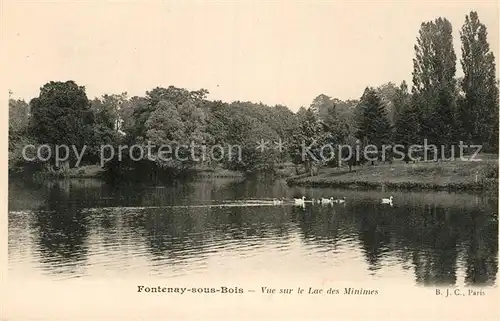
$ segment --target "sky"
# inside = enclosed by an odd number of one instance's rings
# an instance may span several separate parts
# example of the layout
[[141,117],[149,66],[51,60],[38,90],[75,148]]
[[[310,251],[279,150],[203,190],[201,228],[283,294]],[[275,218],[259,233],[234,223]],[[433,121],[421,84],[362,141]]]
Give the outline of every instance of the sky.
[[[104,94],[127,92],[129,96],[140,95],[153,88],[172,85],[193,90],[204,88],[210,92],[209,98],[230,102],[236,100],[260,102],[272,105],[283,104],[295,111],[301,106],[308,106],[314,97],[322,93],[341,99],[358,99],[366,86],[377,86],[390,81],[398,84],[403,80],[411,83],[412,61],[420,23],[444,16],[453,24],[455,49],[460,59],[459,31],[469,10],[477,10],[480,20],[488,27],[490,47],[498,59],[499,36],[498,7],[497,1],[294,1],[290,0],[260,1],[105,1],[82,0],[62,1],[8,1],[3,1],[1,38],[5,49],[2,70],[6,71],[7,85],[14,97],[28,100],[39,95],[39,88],[47,82],[73,80],[85,87],[89,99]],[[458,60],[458,76],[462,70]]]

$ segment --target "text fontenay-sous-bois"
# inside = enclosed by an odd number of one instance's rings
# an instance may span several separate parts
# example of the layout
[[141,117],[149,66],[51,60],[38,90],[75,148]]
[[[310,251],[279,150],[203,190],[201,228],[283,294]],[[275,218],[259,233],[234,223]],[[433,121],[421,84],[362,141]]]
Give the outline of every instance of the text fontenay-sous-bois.
[[380,290],[374,289],[355,288],[347,287],[341,289],[337,288],[330,288],[326,289],[322,288],[309,287],[303,288],[299,287],[295,289],[293,288],[272,288],[264,286],[260,287],[258,290],[250,289],[245,290],[240,287],[228,287],[224,286],[218,287],[177,287],[155,286],[151,286],[137,285],[137,292],[142,293],[154,293],[177,294],[182,295],[187,293],[200,294],[231,294],[258,293],[268,295],[275,295],[298,294],[302,295],[306,294],[311,295],[362,295],[378,295]]

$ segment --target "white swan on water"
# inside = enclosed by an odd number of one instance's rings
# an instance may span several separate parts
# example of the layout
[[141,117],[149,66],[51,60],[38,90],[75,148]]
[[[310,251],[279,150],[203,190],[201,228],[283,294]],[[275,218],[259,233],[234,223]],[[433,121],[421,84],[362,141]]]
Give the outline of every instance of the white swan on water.
[[294,203],[297,205],[305,205],[305,196],[300,197],[302,198],[294,198]]
[[275,199],[277,198],[273,199],[273,205],[278,205],[283,204],[284,201],[282,197],[282,199]]
[[331,197],[329,198],[322,198],[321,200],[321,204],[331,204],[333,202],[333,198]]
[[390,204],[392,207],[393,200],[393,196],[390,196],[390,198],[382,198],[382,204]]
[[339,203],[344,203],[346,202],[346,198],[344,196],[342,199],[337,199],[332,201],[335,203],[341,204]]

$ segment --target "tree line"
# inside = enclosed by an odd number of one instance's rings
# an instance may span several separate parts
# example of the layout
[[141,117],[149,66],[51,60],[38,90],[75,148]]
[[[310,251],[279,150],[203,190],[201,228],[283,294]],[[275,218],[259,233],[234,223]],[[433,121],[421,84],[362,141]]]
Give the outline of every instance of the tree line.
[[[320,148],[322,144],[360,146],[368,144],[378,146],[400,144],[405,146],[420,144],[427,138],[428,143],[443,146],[451,153],[450,147],[462,141],[466,144],[483,145],[483,151],[498,152],[498,83],[494,56],[487,41],[487,28],[480,21],[476,12],[472,11],[466,17],[460,32],[462,57],[460,61],[464,76],[457,79],[456,72],[457,58],[453,47],[452,24],[445,18],[438,18],[421,24],[414,48],[412,82],[411,89],[405,81],[398,85],[390,82],[378,87],[367,87],[359,100],[342,100],[322,94],[314,98],[309,107],[301,107],[295,114],[287,106],[237,101],[230,103],[206,99],[209,92],[205,89],[193,91],[173,86],[153,88],[142,96],[129,97],[126,93],[106,95],[92,99],[87,98],[85,88],[72,81],[52,81],[41,87],[39,96],[29,101],[9,99],[9,169],[27,167],[54,168],[53,162],[26,162],[22,156],[22,148],[28,144],[48,144],[53,149],[58,145],[74,146],[80,150],[87,145],[83,159],[83,164],[97,164],[99,160],[99,145],[140,145],[149,142],[155,146],[166,145],[175,146],[195,144],[200,145],[241,146],[241,157],[223,158],[219,161],[207,160],[202,165],[217,166],[247,172],[273,171],[278,163],[293,162],[312,174],[323,166],[338,166],[338,161],[323,161],[321,157],[302,157],[302,144],[308,146],[315,142],[310,155],[325,154]],[[181,157],[165,160],[159,159],[134,162],[127,158],[107,163],[108,170],[115,172],[132,169],[148,172],[159,170],[180,173],[199,165],[186,150]],[[261,152],[255,148],[259,140],[271,142],[285,141],[285,151],[269,148]],[[74,167],[77,161],[72,155],[63,166]],[[347,161],[348,166],[355,166],[363,160],[353,158]]]

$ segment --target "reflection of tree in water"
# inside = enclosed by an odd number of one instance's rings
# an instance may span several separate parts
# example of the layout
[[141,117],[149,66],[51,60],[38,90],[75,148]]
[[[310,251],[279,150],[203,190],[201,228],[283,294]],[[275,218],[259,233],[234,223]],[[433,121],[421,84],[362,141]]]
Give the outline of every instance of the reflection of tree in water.
[[[466,272],[466,284],[491,284],[495,281],[498,267],[498,222],[486,211],[430,205],[417,206],[385,206],[371,202],[351,202],[342,213],[341,207],[334,207],[335,213],[318,206],[294,209],[294,215],[306,242],[313,242],[327,246],[325,239],[346,238],[345,234],[350,232],[354,226],[370,270],[382,269],[381,257],[412,263],[417,284],[428,285],[444,284],[452,285],[457,283],[457,270],[462,267]],[[465,255],[464,267],[458,264],[460,255]],[[338,224],[331,223],[327,217],[334,217]]]
[[413,254],[413,262],[415,269],[416,279],[417,283],[426,285],[439,284],[452,285],[456,283],[456,276],[458,252],[458,248],[460,241],[460,226],[459,217],[450,212],[450,209],[434,206],[425,206],[423,212],[413,217],[413,223],[407,233],[400,236],[409,238],[410,242],[410,248]]
[[302,232],[305,241],[319,243],[328,248],[335,248],[339,240],[346,239],[355,233],[361,242],[370,270],[377,270],[379,266],[378,262],[390,239],[388,224],[380,214],[366,205],[357,205],[355,210],[341,206],[336,205],[332,206],[321,206],[306,206],[305,210],[298,207],[294,209],[295,218]]
[[[134,215],[123,215],[122,211],[82,213],[80,207],[101,204],[108,206],[133,206],[162,205],[200,203],[206,204],[215,199],[242,199],[279,197],[287,194],[279,184],[271,185],[248,181],[218,186],[197,181],[189,185],[167,186],[156,189],[145,186],[108,188],[61,184],[53,184],[45,189],[46,202],[37,212],[33,221],[36,228],[36,238],[43,264],[53,270],[58,266],[67,271],[69,265],[78,266],[86,259],[87,253],[86,243],[90,229],[101,229],[105,246],[122,242],[124,237],[131,237],[130,244],[145,241],[150,251],[156,258],[175,263],[206,255],[211,252],[224,250],[224,242],[234,242],[240,245],[271,246],[277,242],[287,244],[288,234],[298,226],[306,243],[313,243],[328,251],[340,244],[353,245],[352,236],[358,239],[370,270],[382,268],[386,262],[396,260],[413,268],[417,283],[427,285],[442,283],[454,285],[457,281],[457,269],[464,269],[467,284],[491,284],[495,282],[498,268],[498,214],[490,215],[497,207],[497,202],[488,198],[473,207],[453,206],[449,204],[440,207],[426,202],[421,205],[406,205],[401,202],[392,207],[373,202],[352,201],[343,206],[306,206],[306,210],[293,206],[202,208],[170,208],[141,210]],[[100,196],[111,196],[105,205]]]
[[46,205],[42,206],[34,215],[34,227],[36,227],[38,243],[42,257],[42,263],[46,264],[50,264],[53,270],[56,266],[77,265],[82,264],[86,260],[87,254],[86,240],[89,234],[88,221],[86,215],[81,212],[80,205],[76,202],[71,201],[67,190],[61,190],[57,184],[50,188]]
[[492,220],[492,218],[478,213],[472,213],[469,227],[469,231],[466,254],[466,283],[472,285],[492,285],[495,281],[498,268],[498,220]]
[[302,232],[304,239],[307,240],[314,239],[314,232],[312,228],[315,216],[316,211],[311,207],[302,208],[300,207],[293,207],[293,216],[294,220],[298,225]]
[[369,270],[374,271],[380,269],[380,260],[382,255],[387,252],[391,237],[391,217],[388,217],[385,211],[372,203],[361,206],[363,207],[357,211],[357,224],[359,232],[359,239],[361,242],[364,254],[365,254]]
[[257,234],[262,230],[256,228],[245,221],[245,213],[244,208],[232,208],[231,210],[227,211],[226,222],[223,226],[224,233],[230,234],[231,238],[237,240],[242,240],[250,236],[258,236],[263,237]]
[[134,224],[144,235],[147,241],[152,254],[159,258],[182,260],[184,254],[188,251],[195,252],[199,252],[203,249],[204,239],[203,233],[204,223],[204,216],[203,209],[196,212],[184,209],[166,208],[161,209],[149,209],[144,211],[141,215],[136,217]]
[[129,184],[113,185],[112,189],[116,202],[111,206],[162,206],[177,205],[200,204],[209,204],[216,199],[228,199],[227,194],[233,181],[221,179],[214,179],[210,180],[182,180],[166,182],[156,185],[134,184],[136,185]]
[[262,241],[266,239],[273,239],[279,237],[288,237],[288,230],[286,225],[289,215],[287,209],[280,207],[262,206],[264,207],[231,207],[213,208],[210,224],[221,237],[242,240],[253,239]]
[[171,263],[179,263],[187,259],[204,257],[208,252],[225,250],[221,243],[236,241],[240,246],[249,246],[259,244],[264,244],[267,240],[289,236],[285,224],[289,219],[288,215],[282,208],[270,207],[219,207],[205,208],[194,207],[192,208],[176,208],[148,209],[133,218],[128,218],[127,225],[135,227],[137,233],[141,233],[147,241],[148,248],[157,259],[167,260]]
[[110,192],[113,196],[111,201],[105,206],[114,206],[118,207],[125,206],[164,206],[182,203],[183,200],[190,197],[193,193],[194,187],[189,184],[180,184],[173,182],[159,186],[153,185],[137,184],[133,185],[129,182],[123,184],[110,186]]
[[40,184],[36,184],[28,180],[22,180],[14,178],[9,177],[8,188],[8,210],[11,211],[33,209],[37,209],[45,203],[45,194],[42,188],[40,188]]
[[124,245],[127,240],[126,239],[127,234],[123,232],[123,227],[121,223],[123,220],[124,213],[117,212],[116,210],[108,209],[101,209],[98,214],[94,213],[92,217],[91,223],[91,228],[94,232],[94,234],[99,235],[102,239],[102,246],[109,251],[115,251],[117,245]]
[[328,251],[336,249],[340,241],[349,242],[348,240],[357,231],[354,231],[354,219],[351,212],[350,214],[347,210],[345,206],[325,206],[318,205],[314,206],[308,206],[304,209],[297,207],[293,207],[293,220],[301,230],[304,242],[320,244]]
[[[416,283],[426,285],[434,285],[439,284],[454,285],[457,281],[458,257],[467,244],[470,244],[472,235],[470,231],[473,225],[482,230],[485,226],[472,223],[480,217],[485,218],[489,216],[483,212],[452,208],[448,208],[432,205],[427,205],[421,208],[394,208],[388,209],[395,217],[391,227],[398,246],[394,250],[398,253],[410,252],[412,264],[415,270]],[[497,249],[498,232],[488,234],[482,233],[480,235],[476,234],[481,241],[488,243],[487,258],[483,257],[485,262],[497,262]],[[481,276],[493,281],[496,277],[496,263],[489,271],[495,271],[488,275],[478,271]],[[478,250],[467,252],[467,261],[471,261],[470,255],[478,255]],[[470,279],[470,273],[468,269],[466,279]]]

